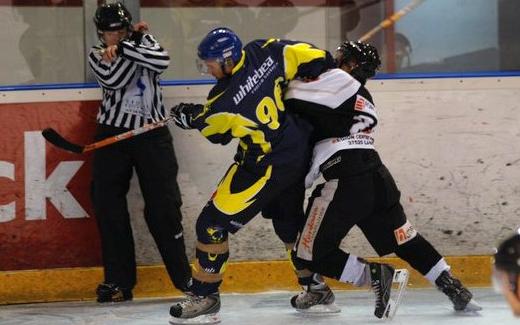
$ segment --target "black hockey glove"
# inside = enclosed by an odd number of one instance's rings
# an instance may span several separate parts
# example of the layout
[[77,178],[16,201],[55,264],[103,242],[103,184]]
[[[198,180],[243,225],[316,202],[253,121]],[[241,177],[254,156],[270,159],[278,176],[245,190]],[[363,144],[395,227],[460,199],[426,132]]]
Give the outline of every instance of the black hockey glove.
[[142,39],[144,35],[141,31],[132,31],[130,35],[129,40],[134,42],[137,46],[138,45],[140,44]]
[[193,117],[200,113],[203,109],[203,105],[199,104],[185,103],[181,103],[171,108],[170,115],[173,119],[176,125],[184,129],[193,129],[192,123]]

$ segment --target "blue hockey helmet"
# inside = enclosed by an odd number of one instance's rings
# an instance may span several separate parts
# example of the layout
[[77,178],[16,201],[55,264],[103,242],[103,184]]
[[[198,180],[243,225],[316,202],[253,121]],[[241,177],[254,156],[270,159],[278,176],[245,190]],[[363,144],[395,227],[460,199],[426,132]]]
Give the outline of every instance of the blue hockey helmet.
[[241,57],[242,43],[238,36],[230,29],[223,27],[219,27],[210,31],[199,44],[198,49],[198,57],[202,60],[214,59],[223,64],[227,61],[230,60],[235,63],[239,61]]

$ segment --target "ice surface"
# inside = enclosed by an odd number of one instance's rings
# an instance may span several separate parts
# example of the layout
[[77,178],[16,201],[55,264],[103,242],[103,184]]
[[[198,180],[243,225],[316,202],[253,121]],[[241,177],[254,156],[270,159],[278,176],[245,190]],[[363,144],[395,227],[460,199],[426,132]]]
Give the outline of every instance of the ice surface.
[[[237,325],[254,324],[282,325],[327,324],[382,324],[382,321],[373,316],[374,300],[373,294],[368,291],[336,291],[336,304],[343,309],[341,313],[324,316],[307,316],[293,310],[289,303],[289,299],[294,292],[275,292],[256,294],[222,294],[221,324]],[[98,304],[92,301],[32,304],[0,306],[0,325],[22,325],[120,325],[168,325],[168,310],[174,299],[137,299],[133,301],[116,304]],[[436,289],[408,289],[393,320],[383,323],[410,325],[459,325],[520,324],[520,318],[514,318],[505,301],[500,295],[488,288],[477,289],[472,288],[475,298],[484,308],[481,312],[467,315],[454,313],[449,299]]]

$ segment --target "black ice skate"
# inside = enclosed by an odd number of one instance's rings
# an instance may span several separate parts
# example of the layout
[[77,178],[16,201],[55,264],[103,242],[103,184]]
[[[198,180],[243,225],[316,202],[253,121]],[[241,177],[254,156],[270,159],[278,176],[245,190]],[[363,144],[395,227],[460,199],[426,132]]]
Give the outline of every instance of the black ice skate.
[[453,304],[453,306],[456,311],[473,312],[482,310],[482,307],[474,300],[471,292],[466,288],[462,284],[459,280],[455,278],[447,271],[443,271],[436,280],[435,282],[439,290],[440,290],[449,297]]
[[120,302],[134,299],[133,298],[132,291],[129,289],[121,288],[114,284],[100,283],[96,290],[97,298],[97,302],[101,303],[112,302]]
[[169,319],[170,324],[215,324],[220,323],[220,319],[218,313],[220,309],[220,299],[219,292],[202,297],[188,294],[187,298],[182,301],[171,306],[170,311],[171,318]]
[[[371,286],[375,294],[376,299],[374,315],[379,318],[391,318],[395,315],[408,281],[409,274],[407,270],[403,269],[394,270],[394,268],[387,264],[373,263],[369,263],[368,266],[370,273],[370,280]],[[391,298],[392,283],[397,283],[399,284],[395,298]]]
[[334,302],[335,298],[334,294],[330,288],[323,282],[321,283],[315,283],[304,286],[304,291],[296,295],[291,298],[291,304],[297,311],[305,313],[336,313],[341,311]]

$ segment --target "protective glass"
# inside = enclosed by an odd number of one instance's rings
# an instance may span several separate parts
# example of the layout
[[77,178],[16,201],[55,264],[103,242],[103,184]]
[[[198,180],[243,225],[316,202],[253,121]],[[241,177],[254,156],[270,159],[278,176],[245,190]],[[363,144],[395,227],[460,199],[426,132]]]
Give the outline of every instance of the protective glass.
[[207,65],[206,64],[205,60],[199,59],[201,58],[196,58],[195,62],[196,64],[197,69],[201,74],[205,75],[209,74],[209,70]]
[[215,66],[222,66],[222,60],[218,59],[209,59],[203,60],[199,58],[196,58],[196,64],[198,71],[202,74],[207,75],[211,74],[211,69],[210,69],[208,64],[212,65],[213,67],[213,71],[215,71]]

